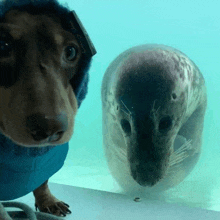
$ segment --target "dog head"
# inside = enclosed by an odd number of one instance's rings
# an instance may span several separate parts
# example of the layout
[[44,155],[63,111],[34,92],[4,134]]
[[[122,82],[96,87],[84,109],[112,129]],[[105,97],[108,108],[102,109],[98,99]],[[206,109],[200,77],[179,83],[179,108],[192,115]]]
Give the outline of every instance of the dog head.
[[12,140],[16,144],[29,147],[34,146],[40,146],[57,145],[67,142],[72,136],[76,112],[87,92],[88,74],[92,56],[96,53],[95,49],[86,32],[74,11],[70,11],[53,0],[46,1],[44,0],[39,1],[29,0],[14,1],[6,0],[1,4],[0,25],[0,132]]

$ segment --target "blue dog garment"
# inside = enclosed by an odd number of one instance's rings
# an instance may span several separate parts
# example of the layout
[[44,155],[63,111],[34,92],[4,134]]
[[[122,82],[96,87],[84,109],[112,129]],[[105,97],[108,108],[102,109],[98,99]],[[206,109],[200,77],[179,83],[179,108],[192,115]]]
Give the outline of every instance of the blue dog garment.
[[10,200],[18,198],[27,194],[34,190],[38,187],[60,169],[63,165],[67,155],[68,149],[68,143],[56,146],[51,146],[39,148],[38,147],[28,148],[19,146],[15,144],[9,139],[1,134],[0,135],[0,200]]

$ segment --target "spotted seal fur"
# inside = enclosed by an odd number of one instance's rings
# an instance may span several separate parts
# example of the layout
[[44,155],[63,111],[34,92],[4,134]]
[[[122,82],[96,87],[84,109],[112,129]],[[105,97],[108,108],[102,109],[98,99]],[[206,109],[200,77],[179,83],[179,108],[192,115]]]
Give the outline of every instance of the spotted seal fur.
[[140,190],[157,191],[163,191],[180,183],[192,170],[198,161],[201,150],[204,118],[207,102],[206,88],[204,79],[198,67],[183,53],[171,47],[163,45],[151,45],[147,44],[134,47],[125,51],[116,58],[110,65],[105,73],[102,84],[103,136],[103,142],[109,168],[111,173],[122,188],[126,191]]

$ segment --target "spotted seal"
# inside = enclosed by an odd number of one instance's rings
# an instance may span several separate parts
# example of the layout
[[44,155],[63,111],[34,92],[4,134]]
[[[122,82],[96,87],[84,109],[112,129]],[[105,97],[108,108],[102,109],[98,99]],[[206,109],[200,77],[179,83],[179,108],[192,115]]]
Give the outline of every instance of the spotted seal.
[[157,191],[163,191],[180,183],[192,170],[198,161],[201,150],[204,118],[207,102],[206,88],[204,79],[198,67],[184,54],[178,50],[164,45],[149,45],[147,44],[134,47],[127,50],[118,56],[110,65],[105,73],[102,84],[103,138],[103,144],[110,172],[122,188],[126,191],[140,190]]

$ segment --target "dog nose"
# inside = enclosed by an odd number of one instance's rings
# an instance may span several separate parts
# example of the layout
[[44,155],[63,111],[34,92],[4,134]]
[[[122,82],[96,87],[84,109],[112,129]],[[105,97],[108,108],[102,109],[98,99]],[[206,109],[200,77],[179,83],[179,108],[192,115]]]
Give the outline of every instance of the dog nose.
[[28,129],[32,136],[35,141],[41,141],[47,139],[48,139],[48,142],[58,141],[61,138],[68,127],[68,120],[66,114],[64,113],[54,116],[47,116],[43,114],[38,113],[32,115],[28,117],[27,118],[26,124]]

